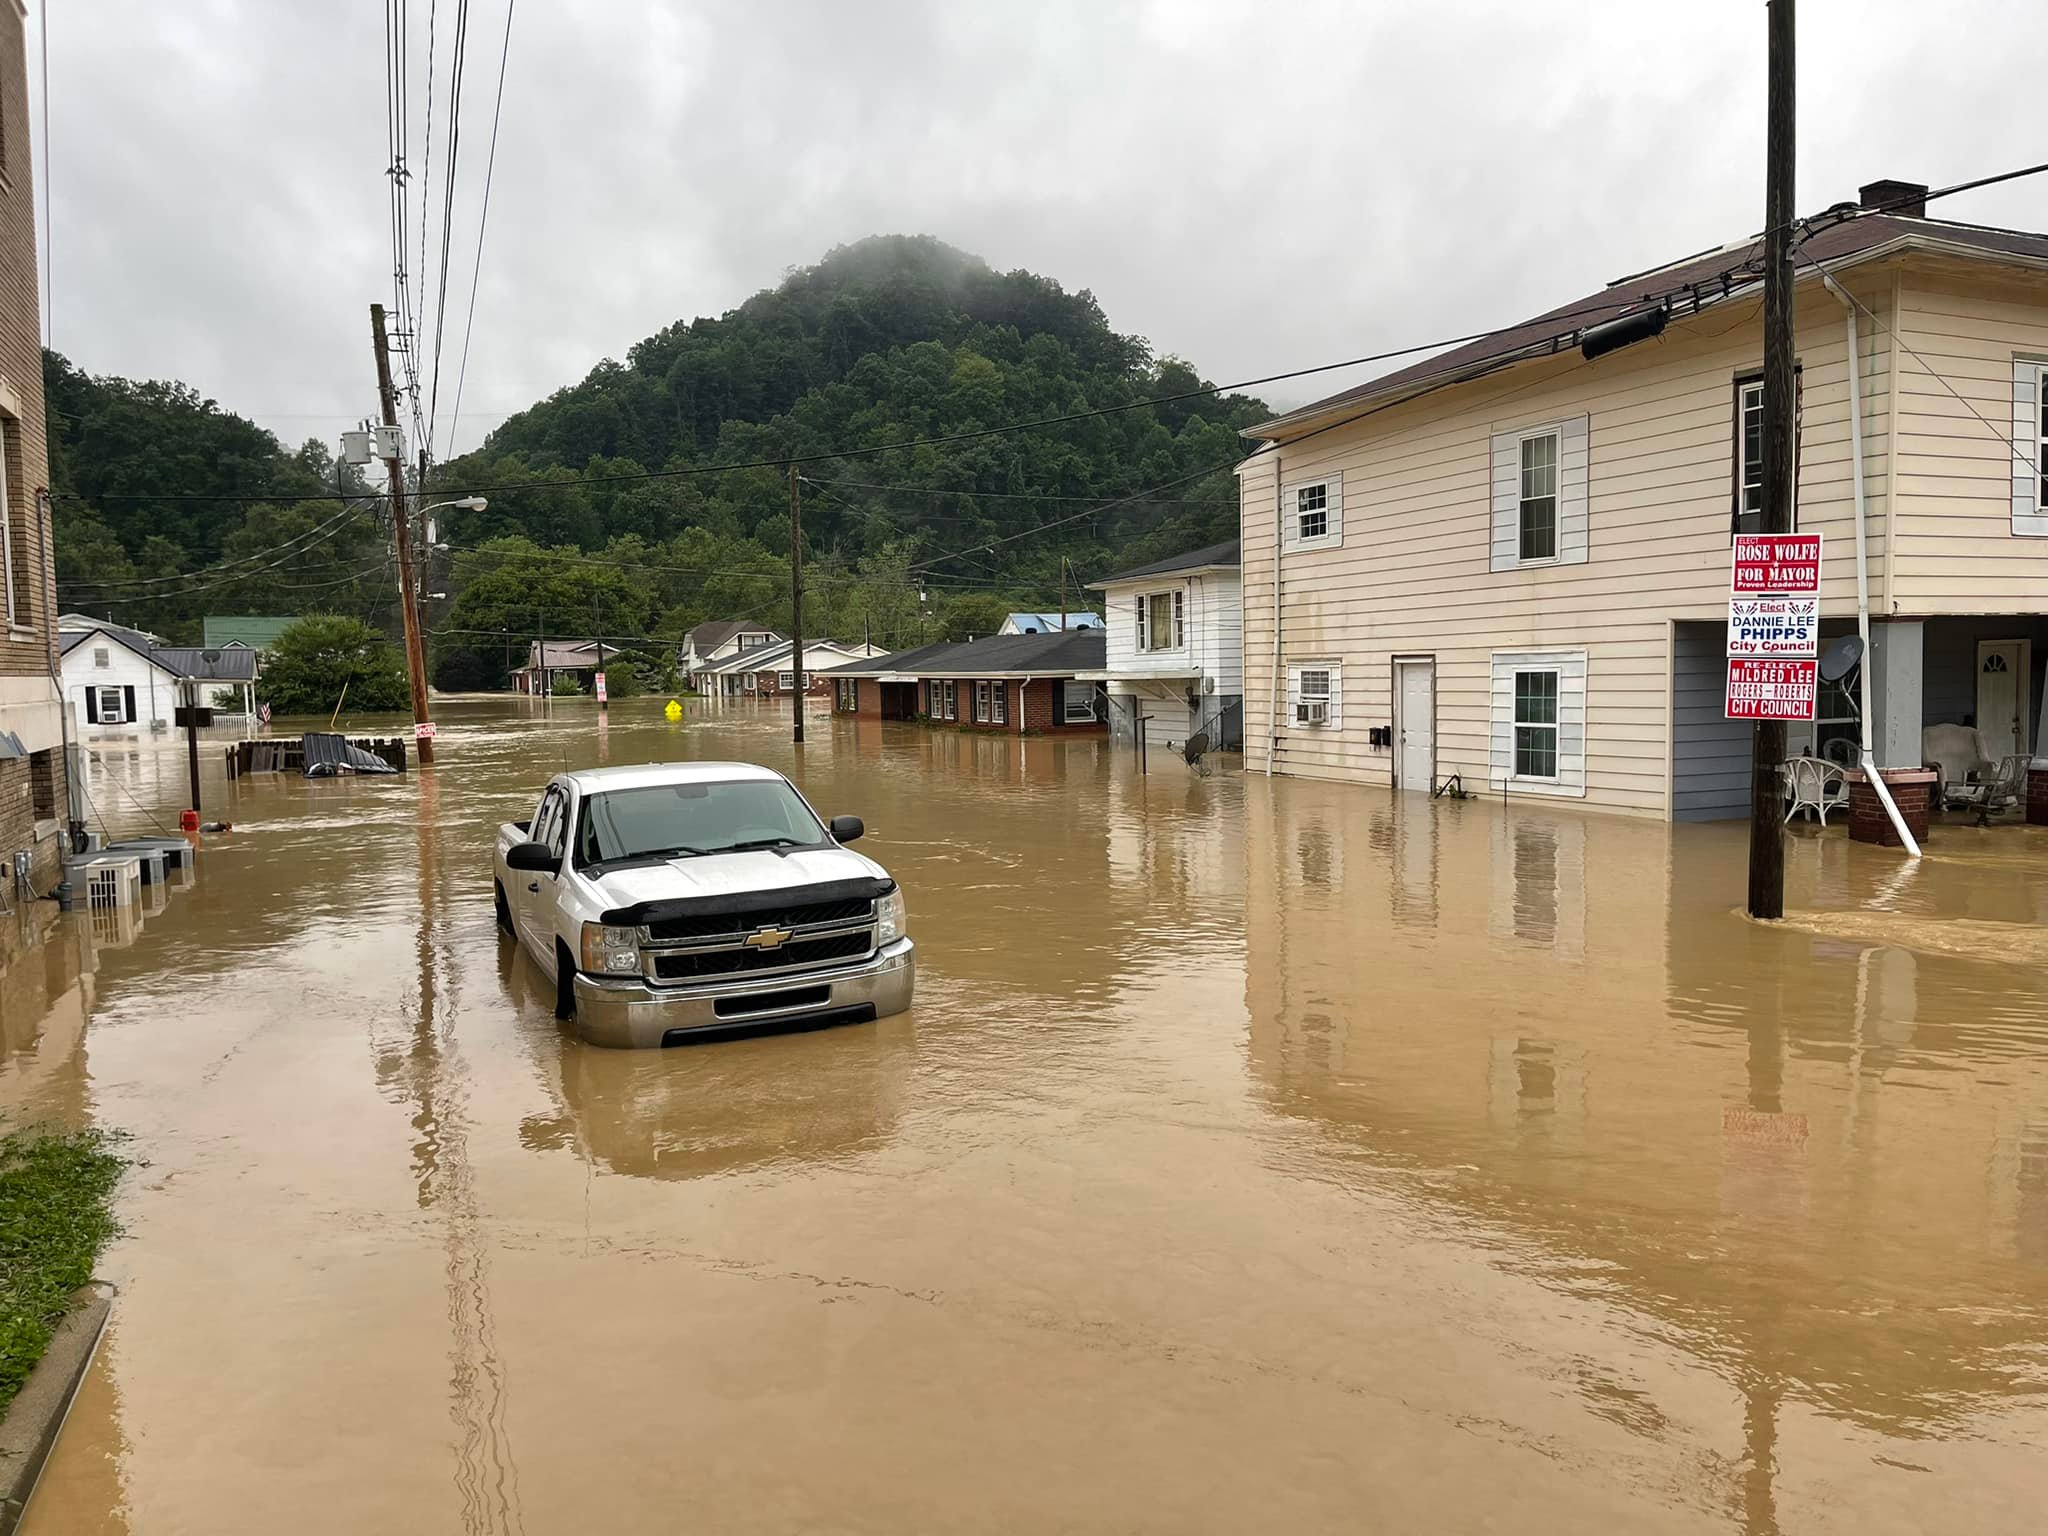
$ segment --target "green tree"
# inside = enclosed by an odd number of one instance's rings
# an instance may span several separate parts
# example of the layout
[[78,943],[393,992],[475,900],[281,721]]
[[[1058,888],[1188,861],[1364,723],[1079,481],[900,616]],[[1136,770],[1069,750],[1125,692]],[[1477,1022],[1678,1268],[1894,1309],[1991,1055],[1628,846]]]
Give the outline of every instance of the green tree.
[[261,683],[263,694],[280,715],[326,713],[340,704],[345,687],[349,707],[371,712],[406,708],[411,695],[400,651],[358,618],[329,614],[304,617],[282,631],[263,668]]

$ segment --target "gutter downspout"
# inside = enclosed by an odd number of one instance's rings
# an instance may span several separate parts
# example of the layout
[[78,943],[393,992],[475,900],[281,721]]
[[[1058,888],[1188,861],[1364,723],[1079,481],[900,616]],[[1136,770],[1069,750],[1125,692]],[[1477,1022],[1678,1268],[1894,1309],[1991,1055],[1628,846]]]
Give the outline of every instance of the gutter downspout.
[[1276,443],[1273,448],[1275,481],[1274,516],[1273,640],[1269,697],[1269,729],[1265,773],[1270,778],[1273,774],[1277,739],[1282,715],[1281,682],[1281,571],[1284,524],[1281,465],[1279,448]]
[[[1878,795],[1904,848],[1913,858],[1921,857],[1921,850],[1896,805],[1874,760],[1871,664],[1870,604],[1861,408],[1859,343],[1856,304],[1829,273],[1821,273],[1826,287],[1844,307],[1847,354],[1848,402],[1851,428],[1858,624],[1864,654],[1859,665],[1860,766]],[[1888,535],[1893,518],[1888,516]]]

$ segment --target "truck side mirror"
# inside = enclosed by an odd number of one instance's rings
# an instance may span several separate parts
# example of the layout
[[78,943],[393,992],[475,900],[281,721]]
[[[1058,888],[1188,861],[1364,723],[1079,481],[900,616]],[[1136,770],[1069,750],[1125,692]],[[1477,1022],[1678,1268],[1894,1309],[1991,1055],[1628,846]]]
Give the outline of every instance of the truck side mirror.
[[559,863],[559,856],[544,842],[528,841],[515,844],[507,850],[506,858],[507,868],[527,872],[555,872]]
[[846,815],[833,817],[829,825],[830,832],[835,841],[841,844],[846,844],[859,839],[864,835],[864,825],[860,817]]

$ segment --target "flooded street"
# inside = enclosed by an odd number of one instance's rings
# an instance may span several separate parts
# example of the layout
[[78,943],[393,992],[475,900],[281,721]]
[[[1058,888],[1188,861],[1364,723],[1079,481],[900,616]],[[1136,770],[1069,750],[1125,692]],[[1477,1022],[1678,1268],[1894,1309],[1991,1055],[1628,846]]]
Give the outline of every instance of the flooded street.
[[[672,727],[652,699],[614,705],[444,702],[437,769],[386,781],[224,780],[209,748],[206,814],[235,824],[206,840],[196,884],[132,932],[65,917],[0,978],[0,1117],[121,1127],[135,1157],[102,1273],[121,1287],[110,1328],[23,1529],[32,1536],[102,1533],[1475,1530],[2032,1532],[2048,1486],[2048,828],[1940,829],[1921,868],[1831,832],[1790,843],[1787,924],[1767,929],[1738,916],[1745,833],[1244,776],[1070,743],[815,718],[799,761],[783,715],[715,705]],[[790,772],[822,814],[854,813],[907,895],[921,973],[915,1009],[878,1023],[634,1053],[584,1047],[552,1019],[549,983],[493,927],[491,841],[561,768],[678,758],[745,758]],[[97,768],[92,801],[116,832],[176,821],[185,761],[170,745]]]

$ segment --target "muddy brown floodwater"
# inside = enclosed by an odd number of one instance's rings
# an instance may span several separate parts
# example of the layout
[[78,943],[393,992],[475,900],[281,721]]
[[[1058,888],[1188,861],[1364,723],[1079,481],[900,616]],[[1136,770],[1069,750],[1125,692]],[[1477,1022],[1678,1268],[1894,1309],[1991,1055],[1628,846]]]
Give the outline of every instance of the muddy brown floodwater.
[[[209,780],[207,811],[236,825],[206,842],[197,884],[138,927],[61,919],[5,973],[0,1114],[123,1127],[142,1163],[121,1191],[115,1317],[24,1528],[32,1536],[367,1532],[1452,1531],[2039,1531],[2048,1467],[2048,829],[1940,830],[1925,863],[1802,833],[1788,850],[1791,920],[1772,929],[1739,918],[1741,828],[1667,828],[1539,805],[1438,804],[1361,789],[1134,764],[1102,747],[815,721],[798,763],[783,719],[740,706],[672,727],[637,699],[599,726],[590,704],[443,703],[440,767],[396,781]],[[916,1009],[877,1024],[630,1054],[582,1047],[554,1023],[544,982],[493,930],[491,840],[559,767],[668,758],[743,757],[791,771],[824,813],[857,812],[907,893],[922,964]],[[117,829],[182,805],[182,759],[169,748],[102,764],[92,796]]]

